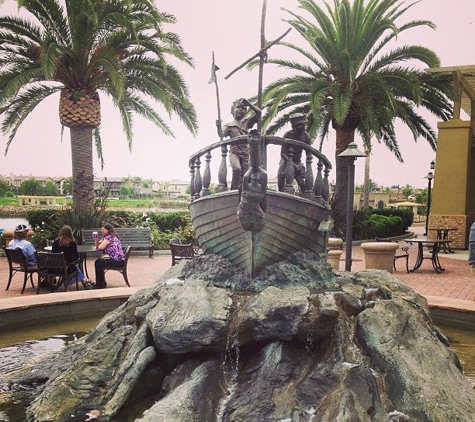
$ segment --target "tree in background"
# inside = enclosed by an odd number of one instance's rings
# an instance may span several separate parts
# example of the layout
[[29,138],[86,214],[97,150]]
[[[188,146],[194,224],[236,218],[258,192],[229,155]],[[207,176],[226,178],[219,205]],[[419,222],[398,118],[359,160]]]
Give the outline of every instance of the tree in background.
[[335,220],[344,221],[347,199],[348,159],[337,156],[354,141],[356,131],[360,134],[365,144],[371,145],[372,137],[383,143],[402,161],[396,137],[394,124],[398,120],[408,125],[416,141],[419,136],[425,138],[435,150],[436,134],[425,119],[416,111],[420,106],[444,121],[451,117],[450,99],[452,91],[452,82],[450,78],[443,79],[416,68],[435,67],[441,65],[437,55],[428,48],[416,45],[390,46],[400,33],[413,28],[421,27],[436,28],[432,22],[425,20],[416,20],[400,24],[396,22],[416,3],[406,4],[401,0],[362,0],[336,0],[332,2],[308,0],[298,0],[302,15],[287,11],[292,17],[288,22],[300,35],[306,44],[280,43],[301,56],[304,62],[287,59],[269,59],[268,61],[295,72],[268,85],[263,92],[264,103],[268,110],[264,123],[270,133],[274,133],[288,122],[290,114],[297,112],[309,114],[309,132],[312,137],[320,135],[321,142],[327,138],[331,127],[336,131],[336,189],[332,206]]
[[407,185],[403,187],[402,192],[403,196],[407,197],[413,194],[414,191],[413,187],[408,184],[405,184]]
[[416,203],[423,204],[427,204],[428,198],[428,188],[423,188],[425,189],[420,190],[418,194],[416,196]]
[[119,193],[121,197],[129,197],[133,196],[134,192],[135,189],[131,186],[121,185]]
[[42,194],[43,188],[43,183],[32,177],[31,178],[23,180],[20,184],[19,188],[18,189],[18,193],[21,195],[37,196]]
[[366,155],[365,159],[364,176],[363,202],[363,207],[368,209],[369,205],[369,198],[371,190],[370,168],[371,156],[371,146],[365,143],[364,148],[364,152]]
[[72,177],[69,177],[64,180],[62,184],[62,189],[61,193],[64,195],[72,195],[73,190],[72,189]]
[[8,181],[0,179],[0,196],[4,197],[7,192],[12,192],[13,188],[11,184]]
[[137,114],[152,121],[167,135],[172,135],[172,131],[153,106],[142,97],[147,97],[161,105],[167,113],[176,115],[194,135],[197,129],[196,113],[190,101],[187,87],[181,75],[171,62],[181,62],[192,66],[192,58],[183,50],[178,36],[163,29],[163,25],[175,23],[175,17],[157,10],[152,0],[93,0],[89,1],[67,0],[17,0],[19,7],[30,14],[29,20],[14,16],[0,16],[0,114],[3,119],[2,130],[8,137],[6,153],[19,128],[27,116],[45,99],[56,92],[60,92],[59,115],[61,124],[70,129],[73,186],[73,205],[79,210],[91,210],[94,204],[93,167],[93,140],[102,165],[104,165],[99,127],[101,122],[100,93],[108,94],[120,113],[124,132],[131,148],[133,139],[132,116]]
[[58,187],[53,181],[49,180],[45,182],[43,186],[42,193],[43,195],[52,196],[57,196],[61,193],[60,192]]

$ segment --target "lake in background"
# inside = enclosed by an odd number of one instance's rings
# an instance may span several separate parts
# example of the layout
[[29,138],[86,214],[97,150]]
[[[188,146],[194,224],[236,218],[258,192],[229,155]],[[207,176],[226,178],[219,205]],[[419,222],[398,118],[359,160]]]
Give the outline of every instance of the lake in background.
[[25,224],[29,226],[28,222],[26,219],[22,218],[0,218],[0,230],[7,231],[14,231],[15,227],[20,224]]

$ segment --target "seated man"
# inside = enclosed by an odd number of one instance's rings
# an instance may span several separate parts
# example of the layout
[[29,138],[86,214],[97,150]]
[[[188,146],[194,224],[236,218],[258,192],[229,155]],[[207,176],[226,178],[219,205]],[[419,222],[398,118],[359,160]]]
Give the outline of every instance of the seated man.
[[9,249],[15,249],[19,248],[22,252],[25,257],[28,266],[36,266],[36,261],[35,252],[36,250],[32,243],[27,240],[29,228],[25,224],[20,224],[15,227],[14,233],[14,237],[9,243],[7,247]]
[[[311,138],[305,130],[307,120],[305,115],[301,113],[295,113],[290,116],[290,119],[292,129],[284,134],[284,138],[292,139],[303,142],[311,146]],[[301,161],[303,149],[298,147],[293,147],[293,156],[292,160],[294,165],[294,177],[299,187],[301,196],[305,191],[305,167]],[[289,158],[287,154],[287,146],[283,145],[281,151],[281,160],[279,164],[278,175],[278,188],[283,193],[285,185],[285,178],[287,162]]]

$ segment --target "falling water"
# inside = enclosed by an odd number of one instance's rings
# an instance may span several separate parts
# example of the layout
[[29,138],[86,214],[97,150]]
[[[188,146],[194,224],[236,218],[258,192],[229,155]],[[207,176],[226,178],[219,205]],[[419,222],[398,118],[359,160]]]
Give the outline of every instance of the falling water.
[[233,396],[239,373],[239,364],[240,348],[239,335],[240,317],[241,309],[247,304],[247,298],[236,294],[231,294],[232,303],[228,315],[228,335],[221,368],[222,372],[221,382],[221,386],[225,394],[221,401],[216,420],[218,422],[222,421],[227,404]]

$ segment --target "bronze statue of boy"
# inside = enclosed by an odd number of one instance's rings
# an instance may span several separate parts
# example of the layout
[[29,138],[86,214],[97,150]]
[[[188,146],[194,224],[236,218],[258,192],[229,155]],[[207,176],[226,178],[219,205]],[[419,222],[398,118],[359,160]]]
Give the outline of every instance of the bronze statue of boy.
[[[233,138],[242,135],[247,135],[249,130],[257,123],[262,111],[244,98],[240,98],[234,102],[231,109],[234,119],[232,122],[228,123],[222,129],[220,120],[216,121],[218,133],[221,139],[226,136]],[[229,159],[232,169],[232,173],[231,190],[239,188],[242,182],[242,178],[249,167],[249,151],[247,143],[231,145]],[[252,109],[254,113],[250,117],[246,118],[248,107]]]

